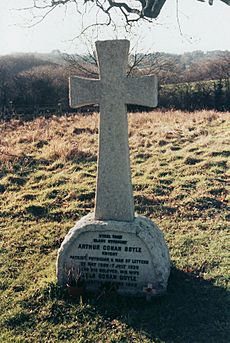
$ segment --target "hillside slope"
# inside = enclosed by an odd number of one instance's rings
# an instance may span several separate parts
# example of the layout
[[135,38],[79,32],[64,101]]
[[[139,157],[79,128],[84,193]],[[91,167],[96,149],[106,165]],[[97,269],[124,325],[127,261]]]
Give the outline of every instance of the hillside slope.
[[131,163],[136,212],[154,220],[162,230],[168,243],[173,266],[167,295],[148,302],[137,299],[126,299],[112,294],[86,298],[74,301],[68,298],[65,292],[56,286],[55,269],[57,250],[68,231],[77,219],[93,210],[94,204],[98,126],[98,115],[54,118],[48,120],[40,118],[32,122],[0,122],[0,236],[1,240],[0,313],[0,342],[177,342],[208,342],[228,342],[227,305],[227,230],[230,218],[228,201],[229,133],[229,113],[203,112],[190,113],[176,112],[131,113],[129,117]]

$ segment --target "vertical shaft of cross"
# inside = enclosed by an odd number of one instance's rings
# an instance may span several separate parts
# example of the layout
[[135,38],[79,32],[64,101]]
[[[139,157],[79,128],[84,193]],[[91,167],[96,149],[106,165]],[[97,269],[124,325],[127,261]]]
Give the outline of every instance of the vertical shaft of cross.
[[108,220],[131,221],[134,219],[134,205],[131,180],[128,135],[127,107],[125,103],[124,95],[126,91],[125,87],[126,69],[126,65],[128,57],[129,41],[124,41],[110,41],[105,52],[103,42],[96,43],[99,64],[100,68],[101,90],[100,115],[99,136],[99,150],[97,180],[95,216],[96,219]]
[[[102,104],[100,111],[100,129],[98,166],[97,179],[96,199],[95,218],[98,219],[128,221],[132,221],[134,217],[134,208],[131,181],[128,144],[127,139],[127,120],[126,105],[122,104],[115,109],[109,104]],[[116,131],[111,129],[113,125],[116,125]],[[108,112],[108,108],[111,116],[107,116]],[[116,124],[114,122],[116,117]]]

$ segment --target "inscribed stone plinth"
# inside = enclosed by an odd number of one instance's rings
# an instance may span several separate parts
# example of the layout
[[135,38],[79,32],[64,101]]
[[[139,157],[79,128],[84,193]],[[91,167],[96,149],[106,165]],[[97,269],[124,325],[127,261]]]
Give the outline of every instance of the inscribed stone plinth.
[[95,220],[93,214],[83,217],[69,233],[66,237],[59,251],[57,276],[60,284],[65,285],[67,282],[67,275],[66,270],[70,270],[74,265],[74,268],[81,271],[82,278],[86,281],[86,289],[89,291],[99,292],[111,285],[116,289],[119,294],[136,295],[158,295],[165,292],[170,271],[170,266],[168,250],[161,232],[157,226],[148,219],[143,217],[137,217],[131,222],[105,221],[99,221]]
[[99,147],[95,212],[81,219],[69,233],[66,237],[59,250],[57,265],[57,277],[60,285],[66,285],[69,270],[78,271],[85,282],[86,290],[93,291],[99,291],[109,285],[121,294],[150,295],[161,294],[166,290],[170,267],[168,250],[161,232],[149,219],[141,217],[134,217],[134,209],[129,156],[127,110],[126,104],[130,103],[154,107],[157,103],[157,82],[155,76],[135,78],[126,76],[126,72],[129,44],[127,40],[96,42],[97,55],[100,72],[100,80],[92,80],[75,77],[70,79],[70,98],[72,107],[78,107],[89,104],[100,103]]

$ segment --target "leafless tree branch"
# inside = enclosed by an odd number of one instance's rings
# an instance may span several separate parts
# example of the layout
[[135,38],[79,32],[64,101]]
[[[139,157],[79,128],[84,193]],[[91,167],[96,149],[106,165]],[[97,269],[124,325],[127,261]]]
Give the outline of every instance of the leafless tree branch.
[[[125,21],[127,25],[131,25],[131,24],[140,20],[146,20],[151,21],[159,16],[160,13],[167,0],[101,0],[31,0],[31,6],[18,9],[21,10],[38,10],[43,11],[43,13],[38,21],[36,21],[34,25],[41,22],[44,19],[53,11],[60,6],[66,6],[71,4],[75,4],[77,12],[80,13],[79,7],[87,9],[87,5],[90,3],[93,7],[97,7],[101,11],[106,14],[108,19],[106,23],[102,23],[102,25],[109,25],[112,23],[112,18],[114,14],[112,14],[112,10],[115,9],[119,10]],[[230,0],[219,0],[228,5],[230,5]],[[212,6],[214,0],[207,0]],[[196,0],[199,1],[205,2],[206,0]],[[101,25],[99,23],[96,25]]]

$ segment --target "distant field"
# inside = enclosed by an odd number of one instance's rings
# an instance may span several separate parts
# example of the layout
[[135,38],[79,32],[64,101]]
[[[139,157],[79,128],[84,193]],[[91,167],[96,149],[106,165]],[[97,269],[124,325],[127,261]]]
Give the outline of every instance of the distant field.
[[93,210],[94,204],[98,132],[98,115],[86,116],[75,116],[47,119],[39,118],[31,122],[10,121],[0,123],[0,262],[1,266],[0,285],[0,342],[81,342],[136,342],[197,343],[202,342],[227,343],[230,338],[227,302],[227,284],[229,276],[227,241],[230,217],[229,195],[230,127],[230,113],[206,112],[183,113],[179,112],[164,112],[137,113],[129,115],[129,136],[135,205],[136,212],[154,220],[163,231],[170,250],[172,269],[167,295],[148,302],[138,299],[126,299],[113,294],[85,298],[75,301],[68,299],[67,294],[56,286],[55,269],[57,250],[68,231],[79,218]]

